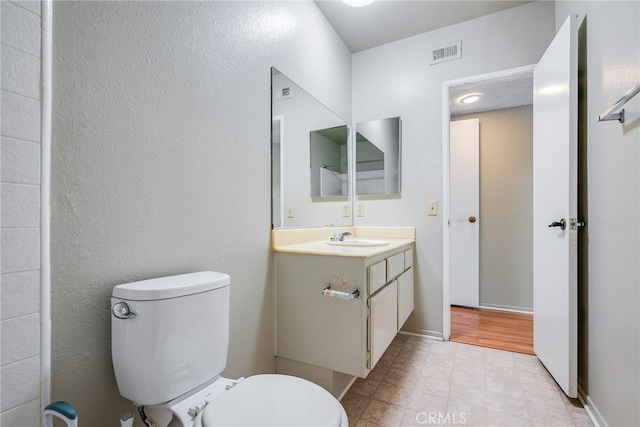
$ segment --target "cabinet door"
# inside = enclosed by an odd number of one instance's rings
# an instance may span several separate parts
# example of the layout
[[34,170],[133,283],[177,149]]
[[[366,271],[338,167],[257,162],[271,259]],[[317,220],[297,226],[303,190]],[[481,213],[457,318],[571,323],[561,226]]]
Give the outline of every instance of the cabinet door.
[[399,331],[411,313],[414,309],[414,282],[413,269],[410,268],[397,278],[398,286],[398,307],[397,328]]
[[370,299],[370,335],[371,369],[374,367],[396,335],[397,331],[397,281],[393,281],[375,296]]

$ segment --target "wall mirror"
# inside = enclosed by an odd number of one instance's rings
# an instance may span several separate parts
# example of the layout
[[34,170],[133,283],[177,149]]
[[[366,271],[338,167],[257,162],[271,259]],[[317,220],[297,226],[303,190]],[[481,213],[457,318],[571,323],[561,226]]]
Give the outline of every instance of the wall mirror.
[[349,160],[351,128],[347,123],[275,68],[271,68],[272,110],[272,228],[289,228],[335,226],[352,226],[350,187]]
[[355,150],[355,191],[359,199],[400,198],[401,156],[401,117],[389,118],[356,123]]

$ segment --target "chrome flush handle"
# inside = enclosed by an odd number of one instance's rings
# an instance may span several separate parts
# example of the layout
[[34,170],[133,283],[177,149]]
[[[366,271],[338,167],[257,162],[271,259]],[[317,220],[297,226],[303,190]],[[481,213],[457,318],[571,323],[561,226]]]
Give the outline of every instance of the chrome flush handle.
[[112,308],[112,312],[115,317],[121,319],[130,319],[136,317],[136,313],[131,312],[126,302],[117,302]]

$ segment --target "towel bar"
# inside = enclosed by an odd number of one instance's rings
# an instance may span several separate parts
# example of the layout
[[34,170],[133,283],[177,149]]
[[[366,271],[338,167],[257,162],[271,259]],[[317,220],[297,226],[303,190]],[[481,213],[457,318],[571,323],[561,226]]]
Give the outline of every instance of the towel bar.
[[631,99],[640,92],[640,83],[638,83],[620,98],[618,101],[605,111],[598,117],[598,121],[604,121],[617,120],[621,123],[624,123],[625,119],[625,110],[623,109],[615,114],[614,112],[624,105]]
[[350,293],[346,292],[332,290],[331,285],[327,285],[322,291],[323,295],[328,297],[341,299],[345,300],[358,299],[360,296],[359,288]]

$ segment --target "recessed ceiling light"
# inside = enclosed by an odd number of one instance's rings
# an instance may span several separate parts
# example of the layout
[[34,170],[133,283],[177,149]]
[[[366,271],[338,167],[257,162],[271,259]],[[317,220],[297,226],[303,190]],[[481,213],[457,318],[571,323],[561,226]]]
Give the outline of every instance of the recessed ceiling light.
[[480,93],[471,93],[473,94],[468,94],[459,98],[458,102],[462,104],[471,104],[476,102],[480,100],[480,99],[483,95]]
[[375,0],[342,0],[344,3],[350,6],[357,7],[365,6],[373,2]]

